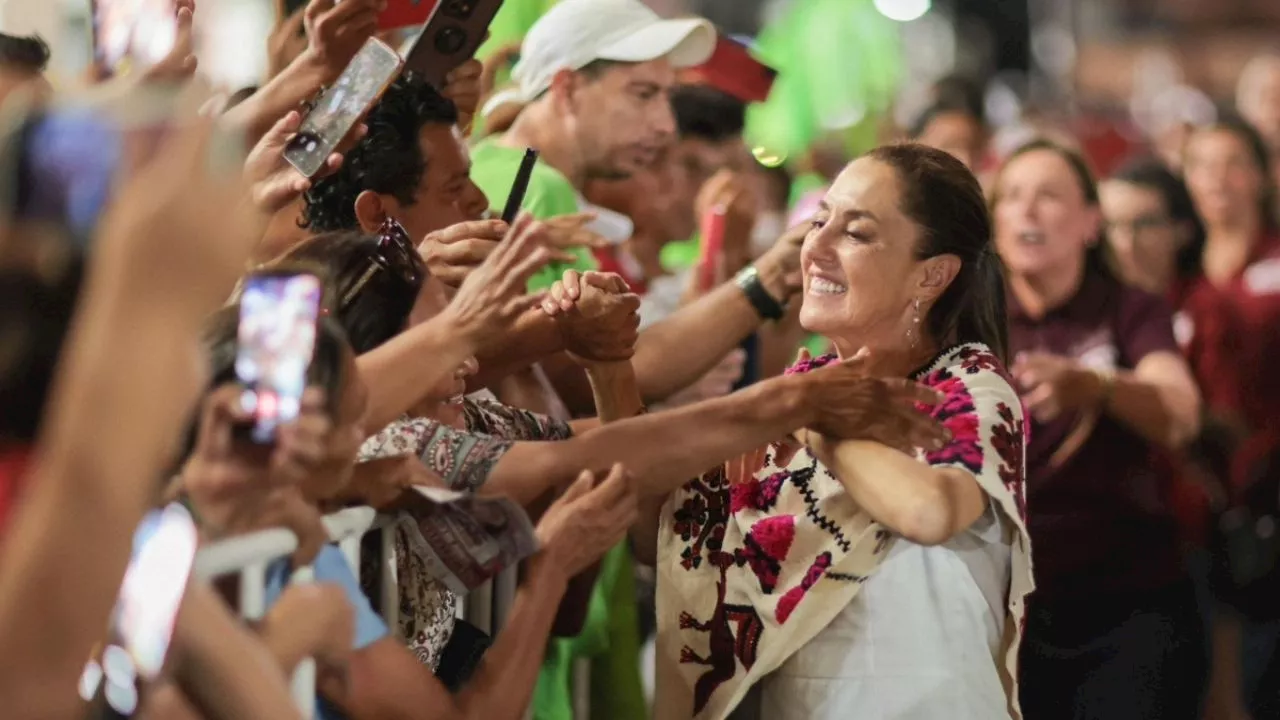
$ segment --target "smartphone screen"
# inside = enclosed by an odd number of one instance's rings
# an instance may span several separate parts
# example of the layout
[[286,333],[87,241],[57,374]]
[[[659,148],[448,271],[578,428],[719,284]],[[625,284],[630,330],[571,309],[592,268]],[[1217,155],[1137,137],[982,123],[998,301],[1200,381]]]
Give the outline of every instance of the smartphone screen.
[[386,7],[380,14],[378,18],[378,30],[392,30],[410,27],[420,26],[427,22],[433,13],[438,0],[388,0]]
[[238,380],[244,387],[243,406],[254,415],[248,437],[255,443],[268,444],[274,441],[277,428],[294,420],[298,415],[308,367],[312,359],[321,292],[320,282],[316,276],[307,274],[278,275],[258,274],[246,279],[242,295],[235,369]]
[[146,515],[135,532],[131,560],[125,574],[114,612],[110,640],[99,655],[87,664],[80,683],[80,696],[92,704],[98,717],[131,717],[139,705],[139,684],[156,679],[163,667],[198,545],[198,533],[190,513],[178,503]]
[[93,14],[95,59],[105,68],[115,71],[127,60],[146,66],[155,65],[173,50],[177,35],[177,24],[174,0],[94,0]]
[[313,177],[323,168],[328,158],[374,104],[398,74],[402,63],[399,55],[390,47],[375,38],[370,38],[332,86],[322,93],[285,151],[285,158],[306,177]]

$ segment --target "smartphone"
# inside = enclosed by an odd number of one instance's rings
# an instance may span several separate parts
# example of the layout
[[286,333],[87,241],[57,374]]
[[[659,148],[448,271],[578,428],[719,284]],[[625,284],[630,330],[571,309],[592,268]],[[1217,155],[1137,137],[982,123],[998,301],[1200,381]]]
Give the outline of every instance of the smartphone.
[[190,513],[181,505],[176,503],[148,513],[135,531],[131,560],[125,574],[113,616],[109,642],[87,664],[80,681],[80,696],[90,703],[94,716],[105,718],[131,717],[140,703],[140,686],[155,679],[163,668],[198,546],[198,532]]
[[158,63],[172,51],[177,38],[177,16],[175,0],[92,0],[93,46],[95,61],[110,73],[118,72],[127,64],[136,64],[146,67]]
[[375,38],[369,38],[332,86],[321,94],[284,152],[285,159],[306,177],[314,177],[324,168],[328,158],[375,104],[400,72],[403,62],[398,53],[385,43]]
[[257,444],[274,443],[277,428],[297,418],[314,347],[321,297],[321,284],[316,275],[266,272],[251,275],[245,280],[240,302],[240,313],[235,373],[244,390],[242,405],[253,417],[238,434]]
[[509,225],[514,222],[519,212],[529,185],[531,175],[538,158],[538,152],[532,148],[527,148],[523,157],[511,190],[507,199],[501,219]]
[[378,29],[384,31],[424,25],[431,17],[439,0],[388,0],[387,5],[378,18]]
[[407,54],[405,67],[423,78],[437,89],[443,91],[447,74],[472,57],[483,42],[490,24],[502,5],[503,0],[438,0],[417,40]]
[[755,58],[746,43],[722,33],[718,38],[714,51],[706,63],[691,70],[691,74],[700,78],[705,82],[745,102],[764,102],[769,96],[777,76],[777,71]]
[[701,255],[698,266],[698,288],[705,292],[714,289],[717,283],[717,274],[723,259],[723,247],[727,209],[722,206],[715,206],[702,218],[701,235]]

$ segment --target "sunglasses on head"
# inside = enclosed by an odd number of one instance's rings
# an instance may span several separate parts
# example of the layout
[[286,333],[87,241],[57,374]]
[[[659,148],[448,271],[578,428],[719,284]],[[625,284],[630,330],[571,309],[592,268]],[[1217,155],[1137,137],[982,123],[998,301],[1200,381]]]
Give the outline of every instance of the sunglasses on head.
[[378,271],[383,271],[403,282],[406,288],[416,295],[426,277],[426,267],[412,243],[407,231],[395,219],[388,217],[384,221],[377,234],[377,245],[370,259],[369,267],[342,297],[338,308],[346,307],[354,300]]

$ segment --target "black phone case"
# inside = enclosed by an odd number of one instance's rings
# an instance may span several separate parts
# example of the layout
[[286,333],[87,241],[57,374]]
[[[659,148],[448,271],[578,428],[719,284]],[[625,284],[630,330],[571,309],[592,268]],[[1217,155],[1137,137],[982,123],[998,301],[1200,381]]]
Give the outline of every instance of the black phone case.
[[503,0],[440,0],[405,59],[405,69],[410,70],[439,90],[443,90],[447,74],[470,59],[483,42],[488,27],[502,5]]

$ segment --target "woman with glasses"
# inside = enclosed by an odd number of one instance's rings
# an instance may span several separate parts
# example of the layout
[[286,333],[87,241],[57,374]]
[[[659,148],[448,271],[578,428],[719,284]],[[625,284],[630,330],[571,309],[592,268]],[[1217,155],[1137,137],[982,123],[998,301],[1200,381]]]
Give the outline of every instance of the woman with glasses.
[[1177,448],[1194,436],[1199,426],[1199,393],[1173,336],[1172,314],[1164,300],[1120,283],[1103,260],[1102,218],[1097,187],[1083,156],[1052,141],[1031,141],[1010,155],[994,179],[995,244],[1008,269],[1012,374],[1032,421],[1027,459],[1027,504],[1037,589],[1028,614],[1021,658],[1021,702],[1026,718],[1097,720],[1198,720],[1208,657],[1195,589],[1183,565],[1176,523],[1164,500],[1167,475],[1152,467],[1150,457],[1157,448]]
[[1205,241],[1205,230],[1185,183],[1161,162],[1153,158],[1134,161],[1122,167],[1099,186],[1099,198],[1105,222],[1104,253],[1109,267],[1124,282],[1151,294],[1172,299],[1172,293],[1178,283],[1196,273]]

